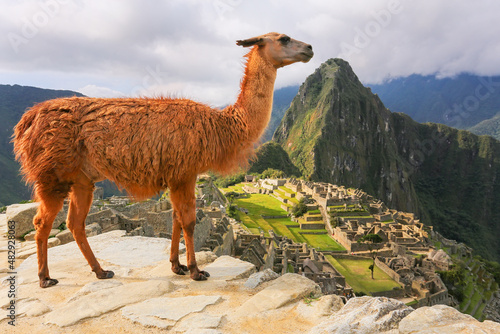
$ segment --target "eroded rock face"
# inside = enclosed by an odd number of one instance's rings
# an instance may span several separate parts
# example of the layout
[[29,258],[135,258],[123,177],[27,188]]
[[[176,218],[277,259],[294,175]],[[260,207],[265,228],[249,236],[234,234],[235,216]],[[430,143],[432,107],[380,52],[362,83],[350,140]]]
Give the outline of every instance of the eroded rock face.
[[414,310],[401,302],[396,300],[383,297],[376,297],[376,298],[364,296],[365,297],[354,298],[350,299],[342,309],[331,316],[328,320],[313,328],[309,333],[312,334],[337,333],[352,333],[365,334],[385,332],[397,329],[401,320]]
[[492,321],[479,322],[470,315],[464,314],[453,308],[445,305],[436,305],[432,307],[423,307],[419,308],[402,320],[399,325],[399,330],[401,334],[444,334],[477,333],[489,333],[493,334],[500,333],[500,324]]

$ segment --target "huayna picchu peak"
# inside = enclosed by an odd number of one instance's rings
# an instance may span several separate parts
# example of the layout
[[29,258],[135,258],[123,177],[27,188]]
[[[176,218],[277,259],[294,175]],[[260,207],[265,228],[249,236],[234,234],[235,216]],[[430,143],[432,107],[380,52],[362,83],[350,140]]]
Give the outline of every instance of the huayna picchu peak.
[[274,135],[273,140],[280,144],[307,179],[360,188],[398,209],[415,213],[426,223],[432,224],[441,233],[449,238],[468,243],[485,258],[500,260],[500,245],[496,242],[500,237],[500,213],[498,206],[500,195],[500,143],[489,136],[478,136],[464,130],[457,130],[441,124],[419,124],[403,113],[392,113],[370,89],[363,86],[350,66],[346,61],[337,58],[326,61],[302,84]]

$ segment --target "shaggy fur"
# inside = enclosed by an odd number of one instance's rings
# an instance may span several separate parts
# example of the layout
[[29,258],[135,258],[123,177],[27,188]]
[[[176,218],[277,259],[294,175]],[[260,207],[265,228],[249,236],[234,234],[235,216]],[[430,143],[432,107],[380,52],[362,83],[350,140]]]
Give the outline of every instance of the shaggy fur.
[[[195,221],[195,184],[197,175],[209,170],[225,174],[245,163],[269,121],[275,77],[277,68],[296,61],[308,61],[312,55],[311,47],[294,40],[297,60],[275,59],[277,51],[270,48],[271,43],[279,44],[280,34],[272,33],[237,43],[244,46],[255,45],[246,56],[247,62],[239,96],[235,104],[222,110],[210,108],[206,105],[185,99],[155,98],[102,99],[98,98],[66,98],[51,100],[38,104],[27,111],[15,128],[13,141],[15,154],[27,182],[34,185],[35,198],[42,203],[34,219],[39,267],[40,286],[46,287],[56,284],[58,280],[50,279],[47,262],[47,238],[54,219],[68,194],[71,199],[67,223],[84,255],[99,279],[113,277],[113,272],[102,270],[91,250],[85,235],[84,222],[90,206],[95,182],[109,179],[138,199],[150,197],[169,187],[174,214],[171,255],[172,270],[180,275],[189,269],[194,280],[205,280],[209,274],[197,268],[194,253],[193,236]],[[178,260],[178,244],[182,227],[186,244],[188,266],[181,265]]]

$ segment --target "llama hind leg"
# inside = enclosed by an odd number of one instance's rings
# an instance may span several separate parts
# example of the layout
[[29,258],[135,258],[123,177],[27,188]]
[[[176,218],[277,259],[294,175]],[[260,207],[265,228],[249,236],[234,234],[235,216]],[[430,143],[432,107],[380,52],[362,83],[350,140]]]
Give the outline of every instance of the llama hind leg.
[[68,228],[72,233],[77,244],[98,279],[103,279],[112,278],[115,274],[111,271],[107,271],[103,270],[93,253],[88,242],[85,231],[85,220],[92,202],[94,185],[86,176],[80,175],[77,181],[72,186],[70,194],[70,203],[67,221]]
[[49,191],[43,191],[44,187],[38,184],[35,191],[37,200],[40,201],[40,205],[34,218],[33,223],[36,230],[35,239],[37,247],[38,274],[39,278],[39,284],[41,288],[46,288],[57,284],[58,280],[50,278],[48,264],[48,239],[52,226],[54,220],[58,213],[61,209],[67,192],[63,194]]

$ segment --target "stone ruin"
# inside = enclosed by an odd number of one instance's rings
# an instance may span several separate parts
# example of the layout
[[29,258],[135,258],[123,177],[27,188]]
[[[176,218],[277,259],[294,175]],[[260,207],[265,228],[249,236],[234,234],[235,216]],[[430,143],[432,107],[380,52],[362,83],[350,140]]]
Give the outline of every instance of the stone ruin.
[[315,248],[310,248],[306,243],[300,244],[296,243],[286,237],[276,235],[273,231],[269,231],[270,237],[265,237],[263,233],[259,235],[242,233],[238,233],[236,241],[235,254],[242,260],[253,263],[259,271],[269,269],[281,275],[292,272],[301,274],[317,283],[322,288],[322,294],[353,295],[352,289],[346,282],[344,277],[331,265],[322,252],[318,252]]

